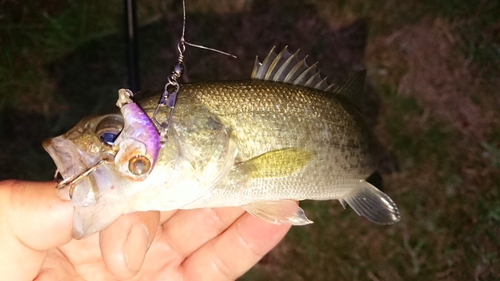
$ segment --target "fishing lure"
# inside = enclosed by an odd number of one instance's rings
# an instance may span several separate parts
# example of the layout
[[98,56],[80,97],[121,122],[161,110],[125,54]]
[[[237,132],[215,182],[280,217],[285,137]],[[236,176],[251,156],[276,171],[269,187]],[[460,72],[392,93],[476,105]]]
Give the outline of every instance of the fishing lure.
[[114,142],[114,146],[117,151],[114,160],[117,169],[126,176],[135,180],[144,180],[154,167],[161,147],[160,140],[160,136],[155,126],[145,112],[135,103],[130,99],[133,95],[132,91],[125,89],[118,90],[119,96],[118,100],[116,104],[120,109],[124,119],[124,128]]
[[[117,120],[113,119],[113,130],[108,132],[103,133],[98,136],[103,144],[109,148],[101,150],[100,156],[94,163],[80,173],[70,177],[63,179],[58,169],[53,177],[57,184],[56,189],[61,190],[68,186],[69,188],[69,197],[72,198],[75,192],[74,186],[100,167],[108,163],[114,163],[118,170],[125,176],[133,180],[140,181],[144,180],[151,172],[156,162],[161,147],[160,140],[160,135],[152,120],[148,116],[132,99],[134,94],[131,90],[125,89],[121,89],[117,92],[119,96],[116,105],[120,108],[123,119]],[[114,123],[120,123],[119,126]]]
[[[144,181],[154,168],[160,150],[167,142],[168,129],[171,123],[180,86],[177,81],[182,75],[184,68],[184,54],[186,45],[212,51],[236,58],[237,57],[222,51],[190,43],[185,40],[185,28],[186,16],[185,1],[183,1],[183,26],[181,38],[177,46],[178,56],[178,61],[169,77],[151,118],[132,100],[134,93],[128,89],[120,89],[116,105],[120,108],[123,118],[123,127],[121,131],[100,135],[101,141],[111,148],[101,154],[100,159],[78,174],[63,179],[58,169],[53,178],[57,183],[56,188],[60,190],[69,186],[69,197],[72,198],[75,185],[100,167],[108,163],[114,163],[120,173],[133,180]],[[169,111],[166,118],[159,118],[158,114],[163,107],[168,107]]]
[[[184,68],[184,53],[187,45],[199,48],[210,50],[236,58],[236,56],[214,49],[186,42],[185,37],[185,24],[186,20],[185,1],[182,1],[183,5],[183,26],[181,38],[177,46],[178,52],[178,61],[171,74],[168,78],[161,96],[151,118],[136,104],[130,99],[133,95],[132,91],[123,89],[119,90],[119,98],[116,105],[121,109],[124,120],[124,129],[116,140],[115,145],[119,147],[114,161],[119,171],[131,178],[137,180],[143,180],[152,170],[156,161],[160,148],[167,143],[167,135],[169,127],[171,123],[180,86],[177,81],[182,75]],[[157,118],[159,110],[164,107],[168,107],[170,110],[167,121],[161,122]]]

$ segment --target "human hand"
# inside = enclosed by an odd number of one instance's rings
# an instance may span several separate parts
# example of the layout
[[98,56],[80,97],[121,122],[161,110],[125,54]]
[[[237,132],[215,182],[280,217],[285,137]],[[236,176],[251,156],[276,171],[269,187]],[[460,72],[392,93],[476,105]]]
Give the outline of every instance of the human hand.
[[33,182],[5,181],[0,183],[0,271],[4,280],[163,280],[235,280],[250,268],[282,239],[291,226],[285,225],[273,225],[247,214],[239,208],[201,209],[184,211],[135,213],[122,216],[106,229],[83,240],[71,240],[73,221],[73,207],[70,202],[64,201],[57,196],[53,182],[37,183]]

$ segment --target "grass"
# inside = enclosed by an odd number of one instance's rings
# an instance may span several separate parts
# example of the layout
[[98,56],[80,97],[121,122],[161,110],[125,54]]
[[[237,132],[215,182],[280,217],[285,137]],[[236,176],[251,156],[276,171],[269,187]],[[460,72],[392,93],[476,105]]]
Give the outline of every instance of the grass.
[[[498,96],[500,57],[500,5],[498,1],[357,1],[308,1],[306,5],[300,2],[232,1],[216,2],[198,0],[188,2],[187,41],[235,53],[240,59],[234,60],[191,48],[186,54],[187,68],[185,77],[190,81],[243,78],[248,76],[255,54],[264,55],[272,45],[289,45],[292,50],[302,48],[302,54],[311,53],[311,61],[319,60],[322,73],[341,81],[362,56],[354,43],[343,49],[336,40],[349,40],[330,30],[364,17],[370,29],[364,58],[372,84],[380,99],[379,122],[375,130],[387,151],[388,159],[397,159],[392,173],[384,174],[385,190],[398,205],[402,214],[402,222],[390,227],[374,225],[359,217],[350,209],[343,210],[338,202],[304,202],[303,207],[315,225],[293,228],[283,242],[240,280],[445,280],[495,280],[500,278],[500,174],[500,102]],[[60,0],[48,5],[29,2],[14,4],[0,11],[0,147],[4,152],[1,157],[0,178],[51,179],[54,168],[50,159],[40,147],[41,139],[62,133],[84,116],[113,107],[117,89],[126,85],[125,63],[121,1],[105,2]],[[139,12],[142,85],[150,89],[161,88],[175,60],[174,48],[180,32],[180,6],[173,4],[159,4],[154,1],[140,1]],[[253,10],[252,5],[265,7]]]

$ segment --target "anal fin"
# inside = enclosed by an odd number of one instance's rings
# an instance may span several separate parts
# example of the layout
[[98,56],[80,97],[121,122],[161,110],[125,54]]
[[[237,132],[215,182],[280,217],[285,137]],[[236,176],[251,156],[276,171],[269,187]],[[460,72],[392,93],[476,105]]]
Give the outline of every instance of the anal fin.
[[257,217],[267,221],[274,224],[280,224],[303,225],[314,223],[306,217],[303,209],[299,207],[295,201],[291,200],[280,200],[278,201],[267,201],[257,202],[249,204],[242,206],[247,212]]
[[385,194],[369,183],[364,180],[360,180],[359,184],[357,184],[343,197],[339,201],[345,209],[345,202],[359,215],[362,216],[375,223],[382,224],[392,224],[398,222],[400,219],[400,215],[397,207],[390,197]]

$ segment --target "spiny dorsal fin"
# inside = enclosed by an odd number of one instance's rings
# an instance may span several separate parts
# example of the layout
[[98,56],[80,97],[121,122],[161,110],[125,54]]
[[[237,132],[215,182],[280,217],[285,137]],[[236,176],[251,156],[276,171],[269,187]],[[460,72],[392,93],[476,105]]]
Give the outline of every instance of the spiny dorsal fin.
[[339,87],[328,83],[326,77],[321,79],[320,72],[316,69],[317,63],[308,66],[305,61],[307,56],[300,60],[298,56],[299,49],[293,55],[288,51],[286,46],[279,54],[274,53],[275,47],[273,47],[261,64],[257,55],[251,77],[251,78],[269,81],[273,81],[287,83],[331,92],[345,96],[356,105],[361,107],[364,99],[364,91],[365,87],[366,71],[361,71],[346,82],[343,86]]
[[281,82],[313,88],[325,91],[329,91],[333,86],[328,84],[326,78],[321,78],[319,71],[316,70],[317,62],[309,67],[304,60],[308,57],[299,60],[298,54],[299,50],[293,54],[289,53],[286,46],[278,55],[274,51],[275,47],[273,47],[261,64],[256,56],[256,58],[251,78],[264,80]]

